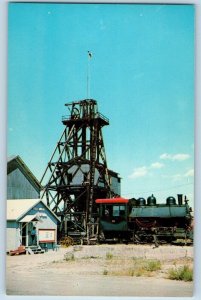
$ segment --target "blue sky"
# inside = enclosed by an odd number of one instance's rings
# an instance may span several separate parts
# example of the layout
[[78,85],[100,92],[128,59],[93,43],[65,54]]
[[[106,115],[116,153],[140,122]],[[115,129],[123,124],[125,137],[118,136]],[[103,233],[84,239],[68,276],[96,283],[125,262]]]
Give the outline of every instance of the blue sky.
[[177,193],[185,193],[193,204],[194,161],[194,5],[151,5],[89,4],[36,4],[10,3],[9,7],[8,42],[8,155],[20,155],[39,180],[42,175],[50,157],[63,130],[61,116],[67,113],[64,103],[87,98],[87,49],[94,53],[90,63],[90,97],[98,101],[99,111],[109,118],[110,126],[104,127],[103,132],[108,164],[109,168],[119,173],[122,178],[122,197],[146,197],[153,193],[161,203],[170,195],[176,196]]

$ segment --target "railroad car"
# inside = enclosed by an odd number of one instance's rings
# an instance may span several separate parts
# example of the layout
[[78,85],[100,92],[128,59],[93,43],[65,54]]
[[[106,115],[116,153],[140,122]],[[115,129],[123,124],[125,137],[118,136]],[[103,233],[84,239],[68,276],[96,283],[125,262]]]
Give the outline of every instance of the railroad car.
[[183,195],[179,193],[177,204],[175,198],[171,196],[167,198],[165,204],[157,204],[156,198],[152,195],[145,200],[144,198],[134,199],[126,199],[121,197],[106,199],[96,199],[96,203],[99,208],[99,241],[123,241],[127,242],[131,241],[135,243],[148,243],[153,242],[157,245],[162,242],[171,243],[175,242],[179,240],[188,241],[188,242],[193,240],[192,218],[192,209],[189,207],[186,195],[183,200]]

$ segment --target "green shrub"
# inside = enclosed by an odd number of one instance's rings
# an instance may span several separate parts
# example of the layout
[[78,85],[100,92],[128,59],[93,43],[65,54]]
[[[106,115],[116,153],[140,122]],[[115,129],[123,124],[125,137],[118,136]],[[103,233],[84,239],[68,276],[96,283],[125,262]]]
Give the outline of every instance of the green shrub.
[[193,271],[189,266],[185,265],[185,266],[177,268],[171,268],[168,273],[168,278],[174,280],[175,280],[192,281],[193,279]]
[[111,260],[113,258],[113,254],[109,252],[107,252],[106,255],[106,259]]
[[158,260],[152,260],[148,261],[146,266],[145,267],[146,270],[151,272],[159,270],[161,270],[161,262]]

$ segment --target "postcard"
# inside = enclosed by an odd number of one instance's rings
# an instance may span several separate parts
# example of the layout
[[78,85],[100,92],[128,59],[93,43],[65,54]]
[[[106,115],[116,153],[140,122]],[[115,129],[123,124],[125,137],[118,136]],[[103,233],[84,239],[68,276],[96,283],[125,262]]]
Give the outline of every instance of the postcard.
[[193,240],[194,218],[194,134],[195,60],[195,7],[191,4],[81,3],[9,2],[8,7],[8,119],[7,206],[6,286],[8,295],[43,296],[188,297],[193,296],[194,246]]

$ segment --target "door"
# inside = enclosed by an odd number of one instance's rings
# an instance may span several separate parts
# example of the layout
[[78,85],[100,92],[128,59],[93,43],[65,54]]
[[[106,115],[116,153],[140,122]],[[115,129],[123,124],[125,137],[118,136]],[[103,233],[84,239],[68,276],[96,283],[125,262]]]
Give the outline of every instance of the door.
[[22,226],[21,229],[21,235],[22,245],[24,246],[28,246],[28,241],[27,237],[28,233],[27,223],[22,223],[21,226]]

